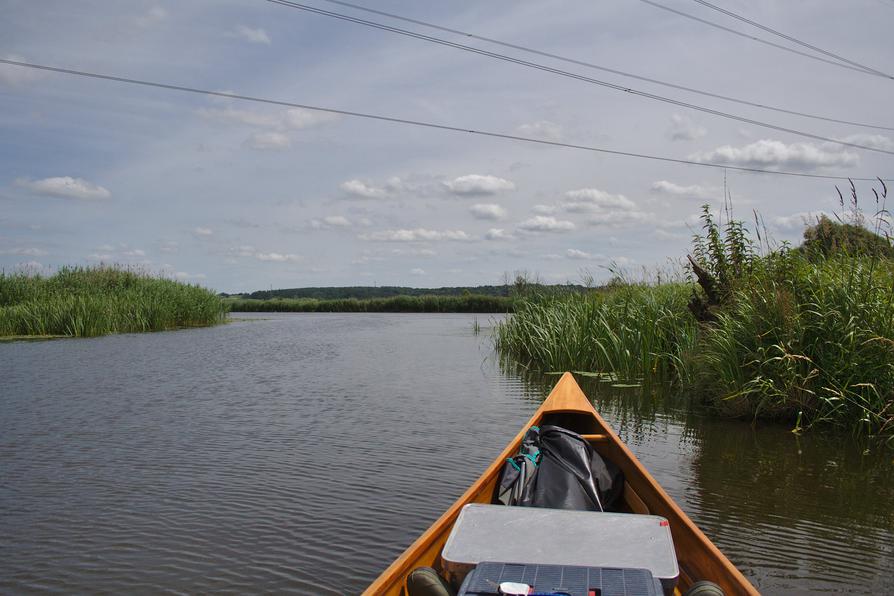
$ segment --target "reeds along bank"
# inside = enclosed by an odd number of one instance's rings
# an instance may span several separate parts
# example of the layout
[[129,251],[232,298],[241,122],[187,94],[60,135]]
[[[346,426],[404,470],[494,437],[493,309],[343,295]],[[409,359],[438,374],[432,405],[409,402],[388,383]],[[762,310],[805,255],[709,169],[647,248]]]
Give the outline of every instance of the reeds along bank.
[[890,236],[859,226],[819,221],[805,232],[805,243],[796,249],[784,245],[762,252],[740,222],[731,221],[721,229],[706,210],[703,216],[705,234],[697,237],[691,258],[698,282],[660,285],[623,284],[607,291],[555,297],[529,296],[517,302],[515,314],[496,328],[496,345],[502,355],[544,371],[561,370],[607,371],[629,379],[658,379],[670,382],[729,415],[787,420],[799,429],[818,423],[839,425],[862,435],[880,435],[894,440],[894,263]]
[[111,267],[65,267],[52,276],[0,273],[0,336],[68,336],[87,337],[112,333],[154,331],[184,327],[212,325],[224,321],[227,310],[220,298],[210,290],[168,279],[156,277],[137,271]]
[[269,300],[239,299],[227,301],[233,312],[395,312],[468,313],[506,313],[512,309],[512,300],[508,297],[471,294],[460,296],[427,295],[419,296],[396,296],[385,298],[359,299],[352,298],[338,299],[275,299]]

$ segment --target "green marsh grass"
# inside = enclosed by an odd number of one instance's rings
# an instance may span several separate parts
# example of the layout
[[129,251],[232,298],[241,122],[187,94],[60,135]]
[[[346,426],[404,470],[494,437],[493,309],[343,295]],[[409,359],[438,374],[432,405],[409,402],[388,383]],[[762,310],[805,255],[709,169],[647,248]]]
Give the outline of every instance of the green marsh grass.
[[708,403],[725,415],[786,421],[800,429],[819,423],[845,427],[860,435],[880,435],[894,440],[894,262],[842,256],[812,262],[794,251],[770,268],[759,266],[732,285],[730,301],[718,311],[714,323],[698,323],[686,305],[695,288],[693,284],[642,285],[620,286],[601,292],[541,298],[534,296],[517,301],[513,315],[496,326],[494,338],[498,354],[524,367],[544,372],[570,370],[609,376],[612,382],[635,380],[671,382],[678,390]]
[[153,277],[138,271],[109,267],[65,267],[53,276],[34,276],[21,273],[0,273],[0,337],[17,336],[54,336],[89,337],[115,333],[154,331],[217,324],[226,318],[226,307],[218,296],[209,290],[168,279]]
[[840,255],[811,262],[800,254],[791,254],[784,278],[763,270],[741,281],[730,305],[721,311],[715,324],[703,330],[698,352],[691,359],[694,390],[719,408],[733,414],[793,421],[800,427],[822,422],[848,427],[862,434],[894,435],[894,262]]
[[615,373],[619,379],[634,380],[653,377],[667,379],[676,378],[684,356],[691,350],[696,337],[696,323],[685,308],[691,289],[687,284],[655,285],[619,285],[610,290],[547,296],[530,296],[517,302],[514,314],[495,328],[495,343],[498,351],[524,365],[533,366],[545,371],[574,370]]
[[439,313],[506,313],[512,309],[512,299],[501,296],[479,295],[470,294],[458,296],[440,295],[408,296],[396,296],[385,298],[361,299],[350,298],[342,299],[275,299],[267,300],[245,299],[230,299],[226,301],[232,312],[416,312]]
[[703,210],[704,235],[695,236],[691,268],[700,283],[642,284],[617,284],[597,292],[551,296],[522,296],[516,303],[513,315],[496,326],[495,343],[499,354],[519,365],[539,372],[572,370],[611,376],[613,380],[636,379],[670,381],[679,391],[698,397],[727,415],[788,421],[797,431],[819,424],[848,428],[856,435],[880,437],[894,447],[894,259],[890,258],[892,239],[883,200],[887,191],[882,185],[874,229],[865,226],[852,188],[851,223],[835,223],[823,218],[805,231],[805,245],[793,250],[787,244],[764,251],[760,234],[756,246],[742,223],[731,219],[722,227],[715,223],[707,206]]

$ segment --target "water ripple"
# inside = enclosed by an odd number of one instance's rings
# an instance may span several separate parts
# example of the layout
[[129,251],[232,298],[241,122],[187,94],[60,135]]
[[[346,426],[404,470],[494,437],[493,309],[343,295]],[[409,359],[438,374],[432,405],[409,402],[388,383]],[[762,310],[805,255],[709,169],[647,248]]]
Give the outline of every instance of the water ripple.
[[[388,315],[276,315],[261,321],[239,322],[211,329],[55,342],[0,345],[0,377],[4,382],[0,408],[0,593],[223,593],[349,594],[358,592],[467,488],[531,414],[544,390],[497,370],[485,337],[471,334],[472,316]],[[787,433],[761,432],[756,438],[748,425],[698,420],[640,405],[633,411],[623,395],[603,395],[599,407],[664,486],[760,588],[768,592],[796,589],[891,591],[894,574],[891,521],[894,499],[889,476],[876,464],[823,445],[797,445]]]

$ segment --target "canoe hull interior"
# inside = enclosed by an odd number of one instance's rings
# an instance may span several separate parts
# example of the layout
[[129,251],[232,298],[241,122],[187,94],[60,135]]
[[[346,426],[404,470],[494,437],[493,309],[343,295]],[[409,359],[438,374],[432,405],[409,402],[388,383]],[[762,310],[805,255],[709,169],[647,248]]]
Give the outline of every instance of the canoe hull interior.
[[603,457],[612,461],[622,469],[625,479],[622,512],[658,515],[669,521],[680,570],[678,591],[684,591],[697,580],[710,580],[719,585],[728,596],[736,594],[759,594],[754,587],[698,528],[657,483],[592,406],[570,373],[565,373],[548,397],[517,435],[481,476],[440,518],[393,562],[364,592],[364,596],[399,596],[405,594],[405,580],[410,571],[423,565],[441,570],[440,554],[462,507],[470,503],[490,503],[505,459],[516,453],[526,430],[533,425],[553,424],[567,428],[584,436]]

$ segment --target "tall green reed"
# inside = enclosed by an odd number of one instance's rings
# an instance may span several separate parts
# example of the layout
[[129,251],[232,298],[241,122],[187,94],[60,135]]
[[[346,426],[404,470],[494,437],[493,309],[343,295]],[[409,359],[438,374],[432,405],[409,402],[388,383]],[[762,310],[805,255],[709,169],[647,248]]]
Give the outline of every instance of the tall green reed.
[[669,284],[660,286],[624,285],[607,292],[530,297],[517,303],[515,313],[495,328],[496,350],[524,364],[529,364],[545,370],[581,370],[595,372],[611,372],[624,379],[633,379],[658,377],[668,379],[680,376],[683,358],[695,339],[696,325],[685,306],[690,289],[686,284]]
[[805,244],[795,250],[785,243],[772,248],[756,214],[755,242],[744,224],[728,216],[725,225],[716,222],[709,208],[704,206],[702,234],[695,235],[690,263],[698,282],[661,285],[619,284],[597,293],[548,297],[528,296],[517,302],[515,313],[496,328],[496,346],[501,355],[535,369],[608,371],[627,378],[642,376],[675,381],[678,386],[729,415],[788,420],[799,430],[821,422],[850,429],[857,434],[883,436],[894,445],[894,266],[891,228],[884,202],[888,190],[881,181],[881,193],[875,190],[876,214],[868,224],[858,207],[855,189],[851,187],[850,215],[838,223],[823,218],[805,231]]
[[0,336],[40,336],[53,335],[87,337],[111,333],[152,331],[185,327],[211,325],[223,321],[227,313],[226,307],[218,296],[209,290],[168,279],[154,277],[138,271],[107,267],[65,267],[51,277],[32,276],[21,273],[0,273]]

